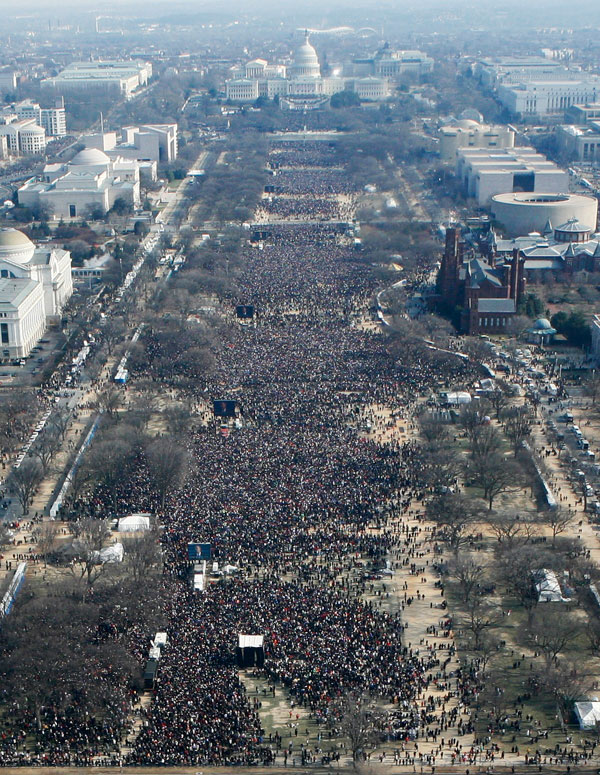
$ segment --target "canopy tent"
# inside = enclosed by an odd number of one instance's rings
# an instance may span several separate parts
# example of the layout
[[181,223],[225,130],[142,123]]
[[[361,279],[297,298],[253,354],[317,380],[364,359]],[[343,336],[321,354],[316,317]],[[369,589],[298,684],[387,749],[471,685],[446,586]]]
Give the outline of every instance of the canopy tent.
[[534,572],[535,585],[538,592],[538,598],[539,602],[567,602],[569,598],[564,598],[562,594],[561,588],[556,575],[553,571],[546,569],[541,569]]
[[124,553],[123,545],[120,543],[115,543],[99,551],[95,551],[93,554],[93,560],[99,564],[114,563],[118,563],[123,561]]
[[575,702],[574,707],[575,712],[580,728],[581,729],[595,729],[600,722],[600,702],[594,700],[590,701]]
[[259,635],[238,634],[238,647],[236,650],[237,661],[240,668],[249,667],[262,667],[264,664],[264,635]]
[[133,514],[126,517],[120,518],[118,521],[118,532],[129,532],[146,531],[150,529],[150,514]]

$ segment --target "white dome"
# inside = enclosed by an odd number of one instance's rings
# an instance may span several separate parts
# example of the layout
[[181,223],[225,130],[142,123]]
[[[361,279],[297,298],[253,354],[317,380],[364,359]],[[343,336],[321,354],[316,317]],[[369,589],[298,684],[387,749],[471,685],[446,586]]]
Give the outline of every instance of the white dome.
[[35,246],[27,236],[21,232],[13,228],[4,228],[0,230],[0,260],[5,259],[17,263],[25,264],[34,256]]
[[94,148],[86,148],[78,153],[71,161],[70,164],[75,165],[105,165],[109,163],[110,159],[105,153],[98,149]]
[[304,41],[295,52],[293,63],[290,69],[293,76],[303,76],[320,77],[320,67],[317,53],[313,46],[309,42],[308,33],[305,33]]

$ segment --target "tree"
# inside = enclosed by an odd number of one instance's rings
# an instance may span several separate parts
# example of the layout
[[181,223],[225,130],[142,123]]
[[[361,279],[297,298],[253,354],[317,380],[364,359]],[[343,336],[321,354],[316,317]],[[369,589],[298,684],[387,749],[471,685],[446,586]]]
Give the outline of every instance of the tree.
[[11,532],[6,524],[0,523],[0,550],[6,547],[12,541],[12,536]]
[[490,628],[498,624],[499,619],[497,609],[493,608],[481,595],[472,594],[465,606],[465,612],[461,619],[462,624],[469,630],[473,637],[473,650],[479,651],[482,645],[484,632]]
[[531,434],[532,423],[530,415],[526,407],[516,407],[505,412],[503,416],[505,434],[511,445],[515,457],[516,457],[524,442]]
[[118,416],[118,412],[123,403],[123,397],[121,391],[113,386],[111,386],[98,395],[98,405],[109,417],[114,418]]
[[151,572],[161,561],[160,537],[157,530],[150,530],[136,535],[123,537],[122,542],[124,547],[126,564],[130,570],[135,581],[139,581],[146,578]]
[[59,450],[61,446],[61,439],[58,431],[52,425],[48,425],[41,431],[31,449],[31,454],[39,459],[44,475],[48,472],[51,463],[54,456]]
[[52,414],[50,420],[50,424],[56,431],[60,437],[61,440],[64,441],[71,421],[71,413],[66,409],[56,409]]
[[499,453],[502,445],[501,437],[497,429],[490,424],[485,425],[480,425],[475,428],[471,438],[471,454],[474,459],[486,460],[491,455]]
[[429,442],[422,450],[422,474],[424,482],[435,491],[453,486],[461,473],[462,467],[461,461],[455,450],[443,443]]
[[348,739],[355,767],[360,755],[374,748],[378,741],[378,736],[385,714],[375,699],[366,692],[354,691],[349,691],[336,701],[331,703],[330,709],[333,725],[340,729],[341,734]]
[[127,479],[133,455],[133,446],[131,440],[118,437],[110,439],[106,439],[95,441],[80,467],[82,470],[81,477],[96,481],[98,485],[103,486],[112,499],[113,513],[117,513],[117,496],[119,486]]
[[448,572],[450,577],[456,581],[460,589],[462,600],[464,604],[469,604],[472,598],[479,596],[477,591],[481,588],[481,585],[485,578],[487,568],[472,554],[465,553],[457,555],[449,565]]
[[550,509],[542,513],[542,520],[548,525],[552,531],[552,543],[553,549],[556,545],[556,537],[567,530],[573,523],[575,519],[574,515],[565,509],[559,508]]
[[39,461],[29,458],[25,458],[18,469],[12,471],[12,486],[21,505],[24,514],[28,514],[31,501],[36,491],[43,479],[43,470]]
[[592,404],[596,405],[596,401],[600,393],[600,370],[595,369],[585,378],[583,386],[585,394],[592,399]]
[[[580,630],[578,621],[571,615],[562,611],[560,616],[540,615],[539,609],[531,621],[524,626],[522,636],[529,646],[542,653],[545,663],[545,669],[549,670],[556,661],[559,654],[563,652],[567,646],[579,636]],[[551,602],[544,605],[553,605]]]
[[74,547],[76,554],[70,569],[77,579],[85,579],[88,591],[104,571],[106,565],[101,563],[98,556],[111,534],[109,523],[101,519],[86,518],[74,523],[72,529],[74,537]]
[[427,504],[426,509],[428,519],[433,522],[439,528],[440,538],[446,541],[455,554],[459,551],[460,547],[469,542],[470,529],[482,512],[480,504],[485,508],[481,503],[460,494],[449,493],[432,498]]
[[123,340],[127,330],[127,326],[124,319],[120,317],[109,317],[106,321],[102,329],[102,335],[105,342],[106,342],[108,355],[111,355],[115,345]]
[[507,511],[495,512],[488,516],[487,523],[499,542],[511,549],[517,544],[521,545],[529,542],[537,530],[538,520],[530,516],[523,517],[520,513],[510,510]]
[[487,394],[487,398],[494,409],[497,421],[499,420],[502,413],[507,407],[509,399],[507,394],[504,388],[500,386],[498,382],[494,390]]
[[133,212],[133,208],[132,204],[128,202],[122,197],[117,197],[114,202],[110,210],[110,212],[115,214],[119,216],[129,215]]
[[562,660],[558,665],[553,665],[544,671],[542,678],[544,688],[555,697],[564,720],[572,713],[574,702],[586,699],[595,685],[595,677],[583,669],[581,662],[577,664]]
[[149,445],[146,450],[146,456],[151,481],[159,500],[160,510],[164,509],[165,502],[167,495],[181,485],[189,469],[190,459],[188,451],[182,446],[168,438],[158,438]]
[[34,537],[36,540],[39,553],[44,557],[44,562],[46,565],[46,559],[49,553],[51,553],[56,544],[56,539],[58,531],[58,525],[55,521],[45,520],[33,532]]
[[550,562],[556,562],[556,558],[549,552],[530,545],[505,548],[497,555],[498,568],[501,579],[506,586],[509,593],[513,595],[523,607],[527,613],[528,621],[532,621],[533,613],[539,602],[539,593],[536,587],[534,573],[545,567],[552,567]]
[[524,484],[521,468],[517,466],[515,462],[509,461],[499,452],[494,452],[486,457],[479,456],[468,462],[466,469],[467,476],[471,484],[482,489],[481,490],[491,512],[494,500],[502,493],[515,492],[523,488]]

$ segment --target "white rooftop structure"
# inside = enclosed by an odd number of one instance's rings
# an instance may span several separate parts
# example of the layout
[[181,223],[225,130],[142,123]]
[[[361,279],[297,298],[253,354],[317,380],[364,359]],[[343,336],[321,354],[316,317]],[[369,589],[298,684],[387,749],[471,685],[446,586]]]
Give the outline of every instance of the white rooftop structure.
[[92,62],[73,62],[56,76],[41,81],[41,88],[50,89],[62,94],[75,90],[100,90],[109,91],[114,90],[128,100],[136,89],[147,84],[152,75],[152,66],[149,62],[135,61],[124,61],[107,60]]
[[255,635],[239,634],[238,643],[239,648],[263,648],[264,644],[264,635]]
[[518,148],[490,149],[459,148],[456,153],[456,173],[467,196],[475,198],[480,206],[488,205],[494,195],[517,192],[534,193],[552,193],[568,191],[569,185],[569,175],[531,147],[516,147]]
[[596,729],[600,723],[600,702],[596,700],[591,700],[587,701],[582,701],[574,703],[574,710],[579,723],[580,729]]
[[150,529],[150,515],[144,514],[133,514],[118,520],[118,532],[135,532],[146,531]]
[[536,589],[538,592],[538,598],[539,602],[568,602],[568,598],[564,598],[555,572],[547,569],[541,569],[533,573]]
[[53,218],[58,219],[86,217],[88,209],[97,208],[105,214],[119,198],[134,207],[140,206],[140,162],[134,159],[112,158],[98,148],[84,148],[70,162],[49,164],[44,167],[42,180],[33,178],[25,183],[18,191],[19,204],[30,207],[44,205],[48,207]]

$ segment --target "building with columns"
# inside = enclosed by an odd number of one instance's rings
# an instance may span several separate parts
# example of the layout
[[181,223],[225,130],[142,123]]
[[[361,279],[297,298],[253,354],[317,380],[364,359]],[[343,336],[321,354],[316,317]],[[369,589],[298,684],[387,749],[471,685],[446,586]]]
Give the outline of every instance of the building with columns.
[[64,250],[35,246],[24,233],[12,228],[0,229],[0,358],[21,358],[27,355],[43,335],[48,323],[56,320],[73,292],[70,252]]
[[389,87],[387,78],[372,76],[360,77],[322,76],[317,52],[310,43],[306,32],[303,42],[296,50],[291,64],[287,67],[280,65],[269,65],[264,59],[255,59],[243,66],[237,66],[231,70],[233,77],[225,83],[227,99],[237,102],[252,102],[262,96],[272,99],[276,97],[281,98],[281,106],[292,110],[298,104],[303,109],[326,106],[330,97],[342,91],[350,91],[356,93],[360,100],[376,102],[386,99],[389,95]]

